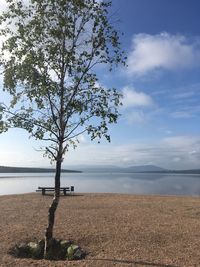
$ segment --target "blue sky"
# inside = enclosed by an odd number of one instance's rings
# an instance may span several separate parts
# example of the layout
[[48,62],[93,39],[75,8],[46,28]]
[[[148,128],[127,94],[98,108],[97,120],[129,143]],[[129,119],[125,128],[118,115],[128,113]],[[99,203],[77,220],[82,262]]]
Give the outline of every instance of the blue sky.
[[[123,166],[153,164],[163,167],[173,169],[200,168],[200,163],[200,67],[200,18],[199,14],[200,6],[200,1],[195,0],[113,0],[113,6],[111,11],[113,23],[124,35],[121,40],[128,57],[128,68],[119,68],[112,74],[103,69],[98,70],[101,84],[107,87],[116,87],[124,94],[123,105],[120,111],[122,114],[117,125],[110,126],[110,130],[112,142],[107,144],[104,140],[101,144],[91,143],[87,136],[81,136],[79,146],[75,151],[71,150],[66,155],[64,166],[85,165],[118,165]],[[43,158],[41,153],[37,151],[41,143],[28,138],[27,134],[22,130],[12,130],[0,136],[0,165],[27,166],[49,166],[48,160]],[[1,1],[0,7],[5,3]]]

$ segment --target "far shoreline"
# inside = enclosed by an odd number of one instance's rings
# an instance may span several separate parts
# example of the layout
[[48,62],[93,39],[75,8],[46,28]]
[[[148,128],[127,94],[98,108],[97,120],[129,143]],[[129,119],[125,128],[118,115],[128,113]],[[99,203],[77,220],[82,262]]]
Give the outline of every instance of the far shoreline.
[[[0,173],[55,173],[55,169],[53,168],[43,168],[27,167],[16,167],[4,166],[0,166]],[[82,171],[76,170],[71,170],[63,169],[62,168],[61,173],[82,173]]]

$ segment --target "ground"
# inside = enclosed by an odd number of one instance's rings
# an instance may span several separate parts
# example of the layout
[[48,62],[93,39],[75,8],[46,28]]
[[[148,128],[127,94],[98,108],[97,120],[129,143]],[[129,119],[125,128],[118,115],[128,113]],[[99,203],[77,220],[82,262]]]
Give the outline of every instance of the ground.
[[21,259],[17,259],[8,254],[9,248],[13,245],[27,240],[42,239],[47,222],[47,211],[53,196],[43,196],[40,194],[32,193],[32,194],[0,196],[0,208],[1,212],[0,221],[0,266],[4,267],[13,266],[21,267],[34,266],[81,266],[95,267],[101,266],[105,267],[118,266],[124,266],[189,267],[200,266],[200,199],[191,197],[159,196],[142,196],[115,194],[82,194],[71,196],[61,197],[56,216],[55,229],[54,235],[58,239],[71,239],[89,253],[85,260],[74,262],[68,262],[62,261],[54,262],[43,260]]

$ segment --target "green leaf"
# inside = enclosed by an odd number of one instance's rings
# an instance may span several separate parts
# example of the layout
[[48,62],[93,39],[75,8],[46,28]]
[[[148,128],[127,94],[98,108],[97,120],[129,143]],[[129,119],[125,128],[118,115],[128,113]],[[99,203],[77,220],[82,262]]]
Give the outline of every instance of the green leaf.
[[110,70],[120,64],[124,64],[125,56],[120,47],[119,34],[110,22],[108,13],[111,2],[99,2],[91,0],[70,0],[66,1],[56,0],[52,1],[46,0],[31,0],[28,5],[25,1],[8,0],[8,9],[0,18],[0,24],[3,28],[0,32],[0,37],[6,38],[1,50],[0,64],[3,70],[4,82],[4,90],[11,94],[10,103],[4,108],[0,104],[0,112],[1,132],[14,127],[24,129],[34,138],[48,142],[44,148],[49,158],[57,161],[62,159],[64,154],[71,147],[75,148],[78,144],[78,135],[88,133],[92,140],[104,138],[110,142],[108,123],[116,123],[119,115],[118,108],[121,102],[119,92],[115,89],[109,89],[100,84],[96,70],[97,63],[107,65]]

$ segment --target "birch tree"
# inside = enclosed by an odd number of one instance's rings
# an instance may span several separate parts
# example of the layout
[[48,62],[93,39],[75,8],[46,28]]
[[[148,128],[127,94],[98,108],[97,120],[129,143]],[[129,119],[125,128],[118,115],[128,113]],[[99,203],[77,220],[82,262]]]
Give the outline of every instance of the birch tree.
[[46,141],[45,153],[51,160],[55,161],[55,191],[53,199],[48,211],[48,222],[45,234],[45,250],[44,255],[46,259],[53,237],[53,229],[56,210],[59,202],[61,167],[64,157],[70,146],[76,146],[80,134],[87,133],[92,140],[104,137],[109,141],[108,124],[116,122],[119,115],[118,108],[120,104],[120,95],[116,89],[103,87],[98,78],[97,65],[106,65],[110,72],[117,64],[124,64],[125,58],[120,46],[119,34],[113,27],[109,17],[110,2],[98,2],[94,0],[17,0],[7,0],[8,8],[0,18],[1,30],[0,34],[5,40],[1,48],[0,66],[3,77],[3,88],[10,96],[10,103],[4,103],[0,99],[0,133],[14,127],[24,129],[34,138]]

